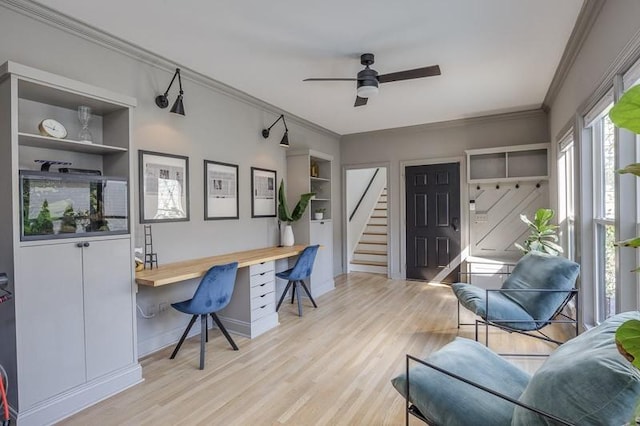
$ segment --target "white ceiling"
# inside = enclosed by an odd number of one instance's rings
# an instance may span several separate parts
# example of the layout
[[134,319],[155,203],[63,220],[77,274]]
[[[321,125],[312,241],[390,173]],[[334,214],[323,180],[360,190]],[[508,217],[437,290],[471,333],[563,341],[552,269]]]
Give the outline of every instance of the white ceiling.
[[[327,0],[319,1],[297,0],[187,0],[116,0],[104,1],[46,0],[45,5],[154,52],[340,134],[346,134],[434,122],[539,107],[542,103],[584,0],[370,0]],[[378,96],[370,99],[367,106],[354,108],[355,82],[301,82],[306,77],[354,77],[361,68],[359,56],[367,51],[376,55],[375,69],[381,74],[437,64],[441,66],[442,76],[382,84]]]

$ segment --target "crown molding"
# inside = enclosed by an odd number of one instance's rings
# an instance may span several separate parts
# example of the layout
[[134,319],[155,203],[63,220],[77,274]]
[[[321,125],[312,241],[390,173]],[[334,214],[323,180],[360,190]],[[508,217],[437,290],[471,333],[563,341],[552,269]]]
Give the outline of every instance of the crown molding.
[[48,7],[30,0],[0,0],[0,5],[21,14],[115,51],[138,61],[173,74],[177,66],[182,70],[182,79],[195,83],[244,103],[278,116],[284,114],[290,121],[307,128],[334,138],[340,138],[339,134],[259,99],[247,93],[232,87],[176,62],[99,29]]
[[498,113],[473,117],[430,123],[401,127],[354,133],[343,135],[341,140],[347,137],[377,134],[410,133],[419,133],[432,130],[451,128],[484,124],[499,121],[533,118],[541,116],[545,116],[548,114],[541,108],[523,110],[514,112]]
[[548,111],[558,94],[585,41],[599,14],[606,1],[607,0],[585,0],[579,14],[555,73],[543,102],[543,110]]

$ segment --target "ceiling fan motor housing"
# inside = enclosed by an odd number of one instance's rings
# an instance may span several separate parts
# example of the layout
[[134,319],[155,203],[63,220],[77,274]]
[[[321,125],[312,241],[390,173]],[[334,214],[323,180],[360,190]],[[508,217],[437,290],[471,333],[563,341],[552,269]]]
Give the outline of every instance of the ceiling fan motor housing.
[[358,96],[363,97],[368,97],[377,94],[377,89],[379,85],[378,78],[377,79],[378,74],[376,70],[371,69],[367,67],[359,72],[357,76],[358,79],[357,84],[357,88]]

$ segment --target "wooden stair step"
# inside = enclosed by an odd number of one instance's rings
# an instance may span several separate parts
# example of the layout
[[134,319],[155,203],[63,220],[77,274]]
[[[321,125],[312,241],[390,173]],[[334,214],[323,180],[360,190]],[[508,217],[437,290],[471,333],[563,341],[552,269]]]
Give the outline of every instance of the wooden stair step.
[[360,241],[359,244],[379,245],[387,245],[387,242],[377,241]]
[[356,250],[355,249],[354,254],[373,255],[387,255],[387,252],[385,251],[373,250]]
[[387,233],[385,232],[363,232],[363,235],[387,235]]
[[385,219],[389,218],[387,216],[377,215],[373,215],[369,217],[372,218],[378,218]]
[[385,226],[386,228],[387,224],[382,224],[372,223],[368,223],[367,226]]
[[375,261],[357,260],[353,260],[349,263],[353,264],[375,266],[387,267],[387,263],[385,262]]

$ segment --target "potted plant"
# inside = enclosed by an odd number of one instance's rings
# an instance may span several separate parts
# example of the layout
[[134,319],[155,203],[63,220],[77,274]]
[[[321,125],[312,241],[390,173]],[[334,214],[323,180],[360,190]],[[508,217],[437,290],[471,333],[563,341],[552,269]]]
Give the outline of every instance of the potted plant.
[[563,252],[562,247],[557,244],[558,238],[555,232],[559,226],[549,223],[554,216],[554,211],[551,209],[542,208],[537,210],[533,221],[529,220],[526,215],[521,214],[520,219],[529,226],[530,234],[521,246],[518,242],[514,245],[525,254],[531,251],[537,251],[549,254],[555,256]]
[[281,246],[293,246],[295,241],[292,228],[291,223],[300,219],[304,213],[310,200],[316,193],[307,193],[301,194],[300,199],[292,211],[289,210],[285,193],[284,182],[282,179],[278,191],[278,211],[279,227],[282,222],[287,223],[281,231]]
[[[609,112],[609,116],[612,122],[618,127],[629,130],[640,135],[640,84],[633,87],[625,93]],[[616,332],[616,343],[620,352],[636,367],[640,369],[640,321],[636,320],[629,320],[621,325]],[[632,174],[640,177],[640,163],[626,165],[626,168],[617,171],[621,174]],[[640,247],[640,237],[636,237],[616,243],[616,245],[636,248]],[[640,404],[638,404],[636,410],[636,420],[640,415]],[[636,268],[634,272],[639,272],[640,268]]]
[[314,214],[314,219],[317,220],[321,220],[324,218],[324,214],[326,211],[326,209],[324,208],[316,208]]

